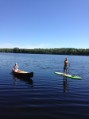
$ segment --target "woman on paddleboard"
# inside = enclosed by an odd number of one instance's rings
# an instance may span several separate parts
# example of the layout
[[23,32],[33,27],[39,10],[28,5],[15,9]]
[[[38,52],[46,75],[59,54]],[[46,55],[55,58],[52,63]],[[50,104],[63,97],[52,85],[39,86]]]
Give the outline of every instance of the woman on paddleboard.
[[67,57],[64,62],[64,73],[68,74],[69,72],[69,67],[70,65]]

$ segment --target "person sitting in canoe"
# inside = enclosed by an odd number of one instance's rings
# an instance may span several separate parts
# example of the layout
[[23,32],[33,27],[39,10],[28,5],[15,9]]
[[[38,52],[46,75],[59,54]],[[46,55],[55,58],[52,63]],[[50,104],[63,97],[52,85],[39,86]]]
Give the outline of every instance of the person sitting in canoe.
[[64,62],[64,73],[68,74],[69,72],[69,67],[70,65],[67,57]]
[[14,71],[18,71],[19,66],[18,65],[16,62],[15,65],[14,65],[12,70]]

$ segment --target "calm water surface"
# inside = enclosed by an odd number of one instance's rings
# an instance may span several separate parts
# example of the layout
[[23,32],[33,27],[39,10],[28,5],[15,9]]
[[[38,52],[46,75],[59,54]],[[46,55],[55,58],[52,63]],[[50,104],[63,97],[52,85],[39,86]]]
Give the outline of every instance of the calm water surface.
[[[51,55],[31,54],[22,54],[0,53],[0,118],[2,119],[6,118],[10,119],[14,118],[31,119],[38,119],[36,118],[43,119],[48,119],[46,118],[53,119],[78,119],[89,119],[89,57],[87,56],[76,56],[56,55]],[[70,62],[70,74],[73,74],[78,75],[82,77],[82,80],[76,80],[68,78],[66,79],[62,79],[64,78],[53,73],[56,71],[58,71],[62,72],[63,70],[63,64],[64,60],[67,56],[68,57]],[[17,78],[13,76],[11,72],[12,68],[16,61],[19,65],[20,69],[34,72],[34,76],[28,81],[20,79]]]

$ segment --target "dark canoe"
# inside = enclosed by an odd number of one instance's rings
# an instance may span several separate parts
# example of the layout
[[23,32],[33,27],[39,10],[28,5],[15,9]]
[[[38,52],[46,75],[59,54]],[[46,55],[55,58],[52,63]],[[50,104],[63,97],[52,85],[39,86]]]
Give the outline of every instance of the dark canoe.
[[15,76],[19,78],[29,78],[33,77],[33,72],[28,72],[21,70],[17,70],[19,71],[12,71],[12,72],[14,75]]

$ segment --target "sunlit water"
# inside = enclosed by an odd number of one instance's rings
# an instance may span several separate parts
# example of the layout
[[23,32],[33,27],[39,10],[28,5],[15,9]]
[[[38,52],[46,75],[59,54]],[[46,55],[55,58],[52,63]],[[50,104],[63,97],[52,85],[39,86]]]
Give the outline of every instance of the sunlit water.
[[[2,119],[6,118],[10,119],[14,118],[16,119],[20,118],[25,119],[25,118],[32,119],[38,119],[36,118],[43,119],[48,119],[46,118],[53,119],[78,119],[88,119],[89,117],[89,57],[87,56],[76,56],[56,55],[51,55],[31,54],[22,54],[0,53],[0,118]],[[13,66],[16,62],[19,64],[19,68],[23,70],[34,72],[34,75],[29,81],[18,79],[13,76],[11,72]],[[77,75],[82,77],[82,80],[71,79],[69,78],[65,79],[61,76],[55,74],[54,72],[57,71],[63,72],[63,66],[64,60],[67,56],[70,62],[70,74]]]

